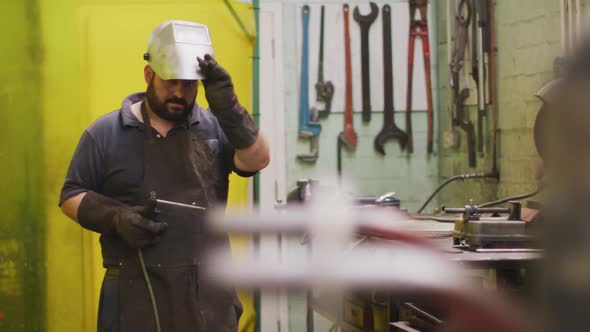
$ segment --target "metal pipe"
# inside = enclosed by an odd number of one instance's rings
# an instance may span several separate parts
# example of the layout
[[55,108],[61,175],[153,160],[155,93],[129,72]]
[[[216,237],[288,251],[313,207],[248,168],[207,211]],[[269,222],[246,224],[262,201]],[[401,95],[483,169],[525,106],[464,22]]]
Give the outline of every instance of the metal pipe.
[[[253,116],[258,126],[260,123],[260,54],[260,13],[259,0],[253,0],[253,4],[255,23],[255,40],[253,62],[253,86],[252,90],[253,108]],[[253,290],[253,301],[255,321],[254,328],[255,332],[261,332],[261,296],[260,289],[257,288]],[[254,176],[253,183],[253,203],[257,206],[260,201],[260,174],[258,173]],[[252,239],[254,251],[256,255],[260,254],[260,234],[253,234]]]
[[170,201],[160,199],[156,199],[156,202],[160,204],[168,205],[186,208],[201,210],[206,210],[206,208],[200,206],[187,204]]
[[246,37],[251,41],[255,41],[256,37],[249,32],[242,20],[235,10],[233,6],[229,0],[224,0],[224,2],[229,11],[234,19],[238,24],[240,28]]

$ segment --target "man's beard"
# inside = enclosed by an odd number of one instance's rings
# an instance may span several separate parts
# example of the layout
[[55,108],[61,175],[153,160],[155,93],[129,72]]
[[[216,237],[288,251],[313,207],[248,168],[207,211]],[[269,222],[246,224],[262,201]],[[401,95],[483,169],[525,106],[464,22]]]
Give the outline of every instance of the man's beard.
[[[194,105],[194,101],[191,103],[187,103],[184,99],[175,97],[167,99],[163,103],[159,102],[154,90],[152,81],[149,82],[146,94],[146,99],[152,111],[158,116],[163,119],[174,122],[178,122],[187,121],[190,114]],[[183,105],[183,109],[179,111],[171,111],[167,108],[169,103],[175,103]]]

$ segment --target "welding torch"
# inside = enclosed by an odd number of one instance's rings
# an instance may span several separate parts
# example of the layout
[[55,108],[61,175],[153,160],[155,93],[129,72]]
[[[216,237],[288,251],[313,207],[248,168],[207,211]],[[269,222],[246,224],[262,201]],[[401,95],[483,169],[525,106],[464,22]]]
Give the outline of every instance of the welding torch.
[[149,194],[149,199],[150,201],[154,201],[158,204],[180,207],[199,210],[206,210],[206,208],[201,206],[196,205],[196,203],[188,204],[171,201],[160,199],[157,198],[155,191],[151,191]]

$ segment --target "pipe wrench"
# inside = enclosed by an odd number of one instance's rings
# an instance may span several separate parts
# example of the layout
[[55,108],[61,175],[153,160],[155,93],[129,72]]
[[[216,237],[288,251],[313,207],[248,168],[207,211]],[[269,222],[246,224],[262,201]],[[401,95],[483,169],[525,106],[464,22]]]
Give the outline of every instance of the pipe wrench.
[[310,110],[309,105],[308,66],[309,68],[308,55],[309,23],[310,11],[310,7],[306,5],[302,7],[302,28],[303,32],[302,37],[301,64],[300,89],[299,128],[299,137],[304,138],[311,138],[311,150],[309,154],[298,155],[296,159],[307,162],[314,162],[317,160],[319,147],[319,137],[321,130],[321,124],[317,122],[318,114],[314,109]]
[[318,70],[318,79],[315,85],[316,93],[316,101],[324,104],[324,110],[315,111],[315,107],[312,111],[317,112],[320,118],[326,117],[330,114],[331,110],[331,105],[334,93],[334,84],[330,81],[324,81],[323,76],[324,41],[324,5],[321,6],[320,31],[320,36]]

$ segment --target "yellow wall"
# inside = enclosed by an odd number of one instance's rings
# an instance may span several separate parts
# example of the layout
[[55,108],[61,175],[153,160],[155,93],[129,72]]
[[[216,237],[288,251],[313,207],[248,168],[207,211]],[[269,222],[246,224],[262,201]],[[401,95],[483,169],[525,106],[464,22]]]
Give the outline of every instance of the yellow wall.
[[[119,107],[123,98],[133,92],[144,91],[143,70],[145,63],[142,59],[150,32],[158,24],[167,19],[191,20],[209,25],[217,60],[232,73],[239,97],[244,105],[251,105],[252,60],[253,44],[241,31],[222,1],[217,0],[203,1],[70,0],[40,0],[41,28],[43,39],[45,64],[42,71],[44,89],[42,97],[46,183],[46,248],[47,258],[46,299],[48,331],[95,331],[99,287],[102,276],[100,253],[96,235],[85,231],[64,216],[57,206],[58,196],[71,155],[82,132],[94,119]],[[248,180],[231,176],[230,205],[244,205],[246,201]],[[238,13],[253,32],[253,12],[246,4],[232,2]],[[207,105],[201,89],[198,100],[201,105]],[[252,311],[251,306],[242,321],[247,321]]]
[[0,262],[0,331],[43,331],[44,317],[44,295],[43,280],[44,276],[43,245],[45,220],[43,214],[43,152],[40,146],[42,126],[39,120],[42,114],[40,110],[40,70],[42,62],[42,54],[39,47],[40,31],[36,0],[1,0],[0,5],[0,90],[0,180],[2,187],[0,194]]

